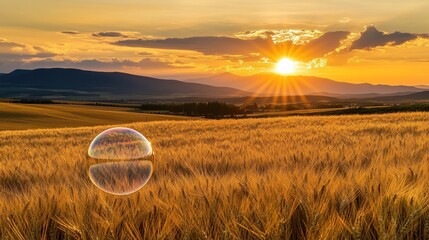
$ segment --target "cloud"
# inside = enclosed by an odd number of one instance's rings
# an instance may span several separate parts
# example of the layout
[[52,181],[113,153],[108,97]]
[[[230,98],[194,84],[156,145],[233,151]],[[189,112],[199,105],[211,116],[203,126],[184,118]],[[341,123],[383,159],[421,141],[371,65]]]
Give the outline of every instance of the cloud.
[[394,46],[401,45],[409,41],[414,40],[420,37],[426,38],[429,36],[426,34],[417,34],[397,32],[389,33],[385,33],[378,30],[373,26],[367,26],[365,31],[361,32],[360,38],[354,41],[351,46],[350,50],[360,49],[364,49],[368,50],[376,47],[389,45],[390,46]]
[[46,59],[32,61],[28,61],[24,62],[19,59],[14,59],[10,58],[9,61],[4,59],[0,59],[0,72],[9,72],[18,69],[22,68],[26,69],[47,68],[53,68],[57,67],[66,68],[75,68],[93,70],[117,70],[122,68],[131,67],[150,70],[159,69],[189,68],[192,67],[176,61],[166,61],[159,59],[153,59],[145,58],[138,61],[127,60],[111,59],[111,61],[103,61],[96,59],[86,59],[78,61],[74,61],[69,59],[62,60]]
[[0,50],[3,49],[7,48],[8,49],[17,47],[21,48],[25,48],[25,45],[17,43],[11,42],[9,42],[4,39],[0,39]]
[[341,23],[348,23],[352,20],[350,18],[346,17],[343,18],[338,21]]
[[226,60],[232,62],[236,62],[240,63],[241,62],[255,62],[260,61],[262,57],[261,56],[260,54],[250,54],[248,55],[223,55],[219,57],[219,59],[224,60]]
[[43,48],[38,46],[33,46],[33,49],[40,52],[47,51]]
[[181,65],[185,63],[178,61],[171,62],[156,60],[148,58],[145,58],[140,61],[139,62],[139,67],[142,68],[151,68],[155,69],[172,68],[189,68],[189,66],[183,65]]
[[260,49],[271,45],[274,43],[269,39],[257,38],[249,40],[245,40],[237,38],[227,37],[216,37],[210,36],[208,37],[200,37],[178,38],[156,39],[137,39],[123,40],[115,42],[114,45],[133,47],[153,48],[160,49],[166,49],[187,50],[200,52],[204,54],[211,55],[234,54],[245,54],[258,51]]
[[28,61],[28,60],[48,58],[52,57],[57,56],[57,54],[49,51],[41,47],[37,46],[26,45],[19,43],[11,42],[4,39],[0,39],[0,58],[1,66],[0,70],[3,71],[7,70],[9,63],[13,62],[16,63]]
[[109,60],[89,59],[72,60],[67,58],[62,60],[53,57],[60,56],[58,54],[40,46],[25,45],[23,44],[11,42],[0,38],[0,72],[5,72],[20,68],[24,68],[28,69],[37,68],[66,67],[71,68],[94,69],[108,69],[112,70],[130,67],[144,69],[162,69],[185,68],[193,67],[191,65],[175,60],[154,57],[147,53],[141,53],[142,59],[137,61],[133,60],[113,58]]
[[257,37],[270,38],[276,43],[289,41],[295,44],[304,44],[322,35],[321,31],[315,30],[294,29],[278,30],[267,30],[263,29],[261,30],[247,31],[234,34],[237,37],[241,39],[253,39]]
[[112,44],[122,46],[148,48],[165,49],[188,50],[199,52],[208,55],[249,55],[253,53],[263,53],[267,55],[275,54],[279,55],[295,57],[299,60],[310,60],[314,58],[322,57],[340,46],[342,40],[348,37],[350,32],[342,31],[336,32],[328,32],[304,44],[296,44],[292,41],[284,41],[276,44],[271,38],[266,38],[258,37],[251,39],[244,39],[229,37],[216,37],[212,36],[204,37],[175,38],[159,39],[134,39],[118,41]]
[[95,37],[125,37],[123,38],[129,37],[125,35],[120,32],[99,32],[97,33],[96,33],[91,34]]
[[261,30],[248,31],[240,32],[233,35],[241,39],[252,39],[260,37],[261,38],[270,38],[274,35],[278,33],[276,32],[278,31],[272,30],[261,29]]
[[350,32],[344,31],[338,31],[334,32],[328,32],[304,45],[302,50],[303,54],[302,58],[309,60],[322,57],[329,53],[334,51],[336,49],[341,46],[341,41],[347,38]]
[[145,56],[150,56],[154,55],[154,53],[148,52],[139,52],[138,55]]
[[37,46],[27,46],[19,43],[9,42],[3,39],[0,39],[0,61],[24,61],[29,59],[38,58],[47,58],[57,56],[58,54],[49,51],[41,47]]
[[44,59],[53,57],[57,56],[57,54],[49,52],[39,52],[34,54],[28,53],[1,53],[0,56],[0,61],[5,62],[17,61],[22,62],[27,61],[31,59],[38,58]]
[[32,48],[38,53],[32,54],[27,55],[31,58],[48,58],[60,55],[56,53],[55,53],[45,49],[45,48],[37,46],[33,46]]
[[295,44],[291,41],[281,42],[277,44],[262,51],[262,55],[266,56],[275,61],[279,58],[287,56],[296,60],[303,61],[307,62],[317,58],[321,58],[334,51],[341,46],[343,40],[347,38],[350,32],[344,31],[337,31],[335,32],[328,32],[323,34],[317,38],[310,41],[305,44]]
[[112,59],[111,61],[102,61],[95,59],[84,60],[78,61],[64,61],[63,63],[68,65],[70,67],[82,68],[91,69],[113,69],[127,67],[134,67],[144,69],[155,69],[178,68],[182,68],[182,66],[178,66],[174,65],[178,62],[173,62],[156,59],[143,58],[139,61],[134,61],[125,59],[125,60]]
[[63,31],[61,33],[70,35],[74,35],[81,34],[77,31]]

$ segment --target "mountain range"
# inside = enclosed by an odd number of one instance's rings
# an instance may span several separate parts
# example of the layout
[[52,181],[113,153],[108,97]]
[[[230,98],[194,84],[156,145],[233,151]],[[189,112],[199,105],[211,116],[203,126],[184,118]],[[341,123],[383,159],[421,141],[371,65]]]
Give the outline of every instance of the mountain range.
[[211,98],[218,98],[256,96],[264,97],[275,96],[317,95],[338,98],[368,98],[405,95],[423,91],[426,89],[411,86],[374,85],[366,83],[358,84],[334,81],[329,79],[309,76],[284,76],[268,73],[263,73],[251,76],[238,76],[230,73],[226,73],[209,77],[181,81],[160,79],[117,72],[99,72],[74,69],[54,68],[50,69],[16,70],[7,74],[0,74],[0,97],[7,98],[36,98],[59,99],[94,100],[140,99],[198,97]]
[[384,85],[380,84],[376,85],[367,83],[361,83],[359,84],[335,81],[329,79],[311,76],[284,76],[272,73],[263,73],[250,76],[239,76],[229,73],[225,73],[205,78],[193,79],[187,80],[187,81],[207,84],[215,86],[223,86],[235,88],[251,92],[257,92],[261,94],[272,95],[284,94],[285,95],[306,95],[310,94],[315,95],[327,95],[329,96],[342,95],[384,94],[410,93],[422,91],[425,89],[410,86],[398,86]]
[[374,100],[384,102],[427,102],[429,99],[429,90],[425,90],[427,91],[418,92],[410,94],[401,95],[391,96],[385,96],[373,98],[368,98],[368,100]]
[[87,71],[75,69],[67,69],[55,68],[53,69],[16,70],[8,74],[0,75],[0,97],[35,98],[69,98],[90,99],[134,99],[164,97],[173,97],[206,96],[215,97],[246,96],[251,95],[251,93],[227,87],[218,87],[195,83],[191,83],[174,80],[165,80],[116,72],[101,72]]

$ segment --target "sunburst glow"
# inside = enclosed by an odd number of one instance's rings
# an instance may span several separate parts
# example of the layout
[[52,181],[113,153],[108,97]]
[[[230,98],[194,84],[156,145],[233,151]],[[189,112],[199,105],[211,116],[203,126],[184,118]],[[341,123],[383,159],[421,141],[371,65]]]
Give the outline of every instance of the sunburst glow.
[[279,74],[284,75],[286,75],[294,73],[296,70],[296,62],[288,58],[282,58],[277,62],[275,71]]

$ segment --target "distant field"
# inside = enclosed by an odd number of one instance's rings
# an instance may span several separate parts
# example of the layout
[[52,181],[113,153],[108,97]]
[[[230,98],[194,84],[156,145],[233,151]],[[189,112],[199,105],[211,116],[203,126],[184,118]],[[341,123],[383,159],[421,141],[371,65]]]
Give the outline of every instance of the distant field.
[[4,103],[0,103],[0,130],[19,130],[43,128],[53,128],[70,127],[89,126],[113,124],[121,124],[135,122],[144,122],[164,120],[189,120],[194,118],[179,116],[166,115],[142,113],[133,112],[133,108],[119,107],[93,106],[58,104],[26,104]]
[[133,195],[120,197],[106,194],[92,185],[87,174],[90,164],[87,155],[88,146],[96,135],[110,126],[0,132],[0,239],[260,239],[429,239],[429,113],[402,113],[358,116],[316,116],[231,120],[167,121],[129,124],[125,125],[140,131],[151,141],[155,151],[154,174],[145,187]]

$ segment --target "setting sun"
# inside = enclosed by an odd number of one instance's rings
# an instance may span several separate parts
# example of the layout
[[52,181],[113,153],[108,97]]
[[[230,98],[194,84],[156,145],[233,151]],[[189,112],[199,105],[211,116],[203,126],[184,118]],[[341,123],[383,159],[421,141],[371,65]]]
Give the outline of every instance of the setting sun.
[[296,68],[296,63],[292,60],[288,58],[282,58],[277,62],[275,71],[279,74],[283,75],[287,75],[295,72],[296,71],[295,66]]

